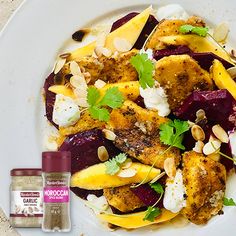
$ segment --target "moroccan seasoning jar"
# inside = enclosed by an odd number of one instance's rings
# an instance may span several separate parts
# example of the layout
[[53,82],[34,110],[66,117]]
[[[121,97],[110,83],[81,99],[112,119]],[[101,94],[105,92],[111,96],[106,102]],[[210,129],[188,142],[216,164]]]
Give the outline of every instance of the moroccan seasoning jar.
[[13,227],[41,227],[42,220],[43,214],[43,199],[42,188],[43,186],[41,169],[12,169],[10,173],[12,178],[10,189],[10,222]]
[[63,232],[69,232],[71,228],[70,213],[70,188],[71,164],[71,152],[63,152],[57,151],[55,152],[43,152],[42,155],[43,186],[43,217],[42,230],[46,232],[56,232],[54,231]]

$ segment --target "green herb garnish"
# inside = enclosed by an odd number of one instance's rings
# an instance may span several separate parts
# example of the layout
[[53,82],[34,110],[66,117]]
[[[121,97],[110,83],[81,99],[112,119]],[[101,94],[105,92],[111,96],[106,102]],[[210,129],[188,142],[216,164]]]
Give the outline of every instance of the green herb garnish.
[[208,32],[209,29],[206,27],[200,27],[194,26],[187,24],[185,25],[180,26],[179,31],[181,32],[179,33],[185,34],[192,33],[200,36],[205,37],[207,36]]
[[119,172],[121,165],[125,162],[127,158],[126,154],[122,153],[120,153],[120,154],[110,160],[106,161],[105,163],[106,169],[106,173],[110,175],[113,175],[117,173],[118,172]]
[[157,193],[162,194],[164,193],[164,190],[161,184],[159,183],[149,183],[150,187],[156,191]]
[[223,204],[226,206],[236,206],[236,205],[235,201],[231,198],[228,198],[224,197],[223,200]]
[[97,119],[101,121],[108,121],[110,117],[110,113],[109,112],[105,107],[107,106],[113,109],[121,107],[124,101],[124,98],[122,94],[118,89],[118,87],[113,87],[108,89],[103,97],[102,98],[98,89],[94,87],[89,87],[87,91],[87,101],[89,105],[88,109],[92,118]]
[[144,218],[143,217],[144,222],[146,220],[153,222],[157,216],[159,216],[161,214],[161,210],[157,207],[149,206],[146,212],[146,214]]
[[185,148],[182,143],[183,139],[183,133],[184,133],[189,130],[189,126],[187,121],[183,121],[176,119],[174,121],[170,121],[167,123],[161,124],[160,127],[160,139],[164,144],[179,148],[183,150],[185,150]]
[[154,63],[153,64],[152,60],[148,59],[148,54],[144,53],[140,54],[138,54],[132,57],[130,61],[131,65],[135,67],[136,71],[137,71],[139,76],[139,80],[140,86],[144,89],[148,87],[152,88],[154,86],[155,82],[155,80],[153,79]]

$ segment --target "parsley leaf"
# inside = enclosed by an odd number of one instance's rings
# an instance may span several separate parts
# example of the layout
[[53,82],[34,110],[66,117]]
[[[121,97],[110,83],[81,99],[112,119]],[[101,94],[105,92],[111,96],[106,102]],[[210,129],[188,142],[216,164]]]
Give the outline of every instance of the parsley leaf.
[[113,87],[109,89],[105,92],[104,96],[102,98],[101,96],[98,89],[94,87],[89,87],[87,91],[87,101],[89,105],[88,109],[90,114],[92,118],[97,119],[101,121],[108,121],[110,117],[109,111],[103,106],[107,106],[111,108],[117,108],[121,107],[124,101],[124,98],[122,94],[118,89],[117,87]]
[[164,190],[161,184],[159,183],[149,183],[150,187],[156,191],[157,193],[162,194],[164,193]]
[[189,126],[187,121],[183,121],[175,119],[174,121],[170,121],[167,123],[161,124],[160,127],[160,139],[164,144],[172,146],[185,150],[185,148],[182,144],[183,138],[183,133],[184,133],[189,130]]
[[229,198],[224,197],[223,200],[223,204],[226,206],[236,206],[236,204],[232,198],[229,199]]
[[109,88],[106,92],[103,98],[102,99],[99,103],[99,104],[104,105],[106,105],[114,109],[115,108],[120,108],[124,101],[124,98],[122,94],[118,89],[118,87],[111,87],[113,88]]
[[126,154],[122,153],[120,153],[120,154],[110,160],[106,161],[105,163],[106,169],[106,173],[110,175],[113,175],[117,173],[118,172],[119,172],[121,165],[125,162],[127,158]]
[[143,89],[147,88],[147,86],[151,88],[152,87],[154,86],[155,82],[155,80],[153,79],[154,63],[149,59],[148,58],[148,54],[144,53],[140,54],[138,54],[132,57],[130,61],[131,65],[135,67],[135,68],[138,73],[139,77],[139,81],[140,85]]
[[100,93],[99,93],[98,89],[97,89],[94,87],[89,87],[87,91],[88,92],[87,95],[87,101],[90,106],[92,106],[96,105],[96,104],[100,97]]
[[105,121],[105,122],[109,121],[110,117],[109,111],[105,108],[100,108],[97,106],[91,106],[90,108],[89,106],[89,111],[91,115],[91,116],[93,119],[97,119],[101,121]]
[[146,214],[144,218],[143,217],[144,222],[146,220],[153,222],[157,216],[159,216],[161,214],[161,210],[157,207],[155,207],[149,206],[146,212]]
[[179,26],[181,27],[179,29],[180,33],[186,34],[191,33],[196,34],[203,37],[206,37],[207,33],[208,35],[208,30],[210,30],[206,27],[198,27],[186,24],[186,25]]

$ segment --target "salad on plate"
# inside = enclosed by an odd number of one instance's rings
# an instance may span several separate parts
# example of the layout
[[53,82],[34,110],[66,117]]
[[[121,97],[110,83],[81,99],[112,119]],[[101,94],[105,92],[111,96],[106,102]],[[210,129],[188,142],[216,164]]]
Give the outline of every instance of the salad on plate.
[[[184,221],[199,225],[205,224],[214,216],[223,214],[223,206],[236,206],[234,199],[226,195],[226,182],[229,176],[234,174],[234,167],[236,152],[236,72],[235,63],[236,59],[234,51],[227,48],[227,38],[229,31],[228,23],[222,23],[216,27],[209,27],[200,16],[190,16],[180,5],[172,4],[161,7],[156,10],[149,7],[141,12],[132,12],[105,27],[98,27],[96,40],[73,51],[59,55],[52,73],[45,80],[44,89],[46,117],[50,125],[51,133],[47,138],[46,147],[49,150],[70,151],[72,156],[71,191],[81,199],[91,209],[101,221],[109,223],[109,227],[114,228],[134,229],[158,223],[173,221],[181,217]],[[82,41],[89,29],[77,31],[73,35],[73,40]]]

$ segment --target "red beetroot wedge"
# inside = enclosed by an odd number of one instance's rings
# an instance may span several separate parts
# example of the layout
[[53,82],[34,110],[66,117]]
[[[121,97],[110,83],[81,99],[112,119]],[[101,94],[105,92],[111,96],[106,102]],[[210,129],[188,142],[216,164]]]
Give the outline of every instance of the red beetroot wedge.
[[[158,200],[160,196],[160,194],[159,194],[148,185],[150,184],[143,184],[136,188],[131,188],[132,192],[147,206],[151,206],[155,204]],[[161,199],[157,205],[158,207],[162,208],[163,206],[163,200]]]
[[98,159],[97,151],[98,147],[103,146],[105,146],[109,154],[110,159],[121,152],[114,146],[112,142],[104,138],[103,135],[102,131],[98,129],[94,129],[86,131],[77,133],[73,135],[68,136],[60,147],[58,151],[70,151],[71,153],[71,158],[72,162],[71,164],[72,168],[71,173],[72,171],[72,174],[76,172],[86,168],[92,165],[97,164],[101,162],[99,158]]
[[234,109],[234,99],[230,93],[226,90],[218,90],[214,91],[194,91],[183,103],[179,108],[174,111],[174,114],[179,118],[186,120],[195,121],[196,113],[199,109],[203,109],[205,111],[207,119],[213,124],[219,124],[226,130],[231,130],[235,125],[235,121],[232,117],[236,112]]

